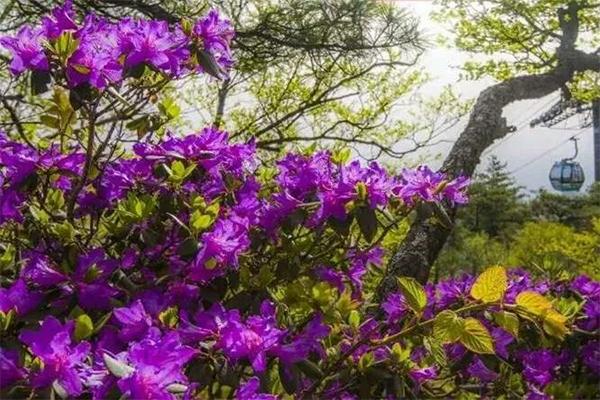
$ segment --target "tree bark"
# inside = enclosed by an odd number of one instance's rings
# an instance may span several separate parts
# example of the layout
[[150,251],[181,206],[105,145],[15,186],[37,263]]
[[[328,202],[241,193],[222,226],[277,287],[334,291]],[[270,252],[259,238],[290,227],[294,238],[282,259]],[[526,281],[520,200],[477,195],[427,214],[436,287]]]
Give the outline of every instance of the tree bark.
[[[562,32],[561,43],[556,52],[557,65],[547,73],[515,77],[499,83],[484,90],[479,96],[470,115],[468,124],[458,138],[444,162],[442,170],[452,177],[460,175],[472,176],[480,161],[481,153],[496,140],[504,136],[511,130],[502,114],[504,107],[515,101],[540,98],[564,87],[573,77],[576,72],[589,71],[600,71],[600,56],[594,53],[587,53],[575,48],[577,39],[579,23],[577,16],[578,9],[575,3],[571,3],[565,8],[561,8],[558,12]],[[377,292],[380,301],[397,288],[397,276],[411,276],[424,284],[428,279],[431,268],[451,232],[451,228],[442,225],[427,217],[417,217],[411,226],[408,234],[389,261],[387,271]],[[451,220],[455,220],[456,208],[446,203],[444,207]]]

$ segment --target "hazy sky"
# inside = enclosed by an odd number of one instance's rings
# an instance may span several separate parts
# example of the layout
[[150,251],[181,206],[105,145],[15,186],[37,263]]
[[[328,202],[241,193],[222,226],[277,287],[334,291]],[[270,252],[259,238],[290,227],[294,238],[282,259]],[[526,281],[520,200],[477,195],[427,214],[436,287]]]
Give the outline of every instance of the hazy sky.
[[[593,137],[591,128],[581,130],[579,126],[579,117],[575,117],[550,129],[541,127],[529,128],[529,121],[550,107],[558,98],[558,92],[538,100],[516,102],[506,108],[504,114],[510,125],[514,125],[521,129],[505,138],[497,141],[485,155],[481,165],[487,164],[487,159],[492,153],[508,164],[509,171],[514,171],[514,176],[518,183],[530,190],[536,190],[542,187],[551,190],[548,178],[548,172],[554,161],[571,156],[573,152],[573,145],[567,140],[574,135],[578,135],[580,148],[578,160],[584,168],[586,176],[586,188],[593,180]],[[459,65],[469,57],[465,53],[452,49],[431,47],[420,61],[429,72],[433,81],[425,89],[432,94],[449,84],[453,84],[455,91],[465,98],[475,98],[480,91],[493,81],[459,81]],[[422,0],[395,0],[399,5],[408,9],[421,18],[421,30],[432,39],[437,35],[445,32],[445,27],[431,20],[428,15],[433,9],[432,1]],[[448,139],[456,138],[464,122],[448,133]],[[450,145],[441,145],[434,150],[444,153],[448,151]],[[529,166],[521,167],[530,162]]]

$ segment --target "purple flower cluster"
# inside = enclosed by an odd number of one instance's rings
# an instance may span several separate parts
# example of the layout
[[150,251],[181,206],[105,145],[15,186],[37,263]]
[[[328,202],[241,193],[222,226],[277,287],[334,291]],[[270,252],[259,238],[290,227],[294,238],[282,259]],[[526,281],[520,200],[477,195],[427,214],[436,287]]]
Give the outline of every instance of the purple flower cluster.
[[[402,179],[391,176],[375,163],[363,168],[357,161],[345,166],[336,166],[328,152],[318,152],[311,156],[288,154],[278,165],[277,186],[269,197],[260,196],[261,186],[252,176],[256,168],[253,143],[243,144],[229,144],[226,133],[207,127],[199,133],[180,138],[169,137],[157,144],[139,143],[134,146],[135,157],[120,159],[106,166],[103,174],[78,195],[77,212],[80,217],[116,207],[132,193],[140,190],[158,195],[168,193],[172,188],[171,184],[157,173],[161,166],[180,160],[193,164],[197,172],[183,184],[181,189],[186,196],[199,196],[207,202],[216,202],[227,196],[232,196],[228,207],[221,206],[215,222],[198,238],[202,245],[191,262],[186,263],[175,254],[169,260],[172,264],[185,265],[190,280],[207,283],[224,274],[227,268],[237,268],[240,256],[251,247],[251,231],[262,231],[273,241],[284,222],[299,212],[304,213],[304,225],[311,227],[325,224],[330,219],[341,221],[348,220],[352,204],[374,209],[387,206],[391,199],[404,200],[396,193],[411,193],[407,201],[413,203],[419,194],[403,187]],[[22,206],[27,200],[24,182],[35,177],[62,174],[52,185],[67,198],[73,186],[73,181],[83,168],[85,156],[76,149],[70,154],[62,155],[54,148],[41,152],[11,141],[2,135],[0,139],[0,158],[3,162],[0,202],[2,206],[1,221],[23,222]],[[117,267],[117,261],[99,263],[94,260],[83,259],[76,268],[71,287],[83,299],[94,293],[94,305],[82,303],[85,308],[109,308],[108,300],[117,293],[104,281]],[[362,287],[361,280],[369,264],[380,264],[381,255],[378,249],[367,253],[353,250],[348,254],[349,268],[345,277],[334,278],[349,283],[358,295]],[[174,253],[181,242],[176,240],[163,242],[147,254],[148,258],[155,254]],[[96,273],[93,279],[84,279],[91,265],[95,265]],[[188,222],[194,215],[192,210],[189,214],[179,216]],[[67,280],[47,278],[54,284]],[[99,250],[94,250],[94,257],[102,257]],[[458,201],[453,192],[448,199]]]
[[[146,66],[172,77],[178,77],[185,73],[203,70],[202,64],[192,57],[197,50],[214,59],[217,66],[223,72],[227,71],[233,64],[230,46],[234,33],[231,23],[219,15],[216,10],[212,10],[204,17],[196,21],[192,32],[186,34],[179,25],[169,26],[166,22],[141,19],[125,19],[115,24],[92,14],[86,16],[83,21],[79,22],[72,8],[72,1],[67,0],[64,5],[55,9],[41,21],[41,26],[23,26],[15,36],[7,36],[0,39],[0,44],[10,51],[12,58],[10,70],[15,76],[27,71],[47,71],[64,63],[65,73],[69,86],[74,87],[86,83],[98,89],[121,83],[126,76],[140,66]],[[56,43],[68,37],[77,46],[69,50],[68,58],[63,61],[59,59],[61,55],[49,50]]]
[[74,396],[81,394],[83,390],[87,366],[84,362],[91,349],[90,343],[83,341],[75,345],[72,339],[74,324],[71,320],[63,325],[55,317],[46,317],[37,331],[27,330],[22,331],[19,338],[30,350],[32,354],[40,360],[42,365],[39,372],[32,372],[30,379],[32,387],[47,387],[51,385],[58,385],[67,393]]

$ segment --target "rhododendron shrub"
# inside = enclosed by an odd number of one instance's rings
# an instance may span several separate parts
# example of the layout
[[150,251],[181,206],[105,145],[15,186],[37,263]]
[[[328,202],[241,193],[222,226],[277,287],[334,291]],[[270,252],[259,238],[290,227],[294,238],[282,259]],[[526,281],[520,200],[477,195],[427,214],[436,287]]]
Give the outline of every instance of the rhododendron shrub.
[[[447,224],[440,202],[465,203],[468,180],[421,167],[391,174],[377,164],[348,160],[349,152],[310,151],[288,153],[264,166],[252,142],[230,142],[227,133],[210,126],[189,135],[144,135],[126,146],[121,135],[98,137],[102,132],[100,106],[126,100],[121,94],[133,88],[145,93],[148,78],[169,82],[189,74],[225,75],[233,63],[229,47],[234,29],[216,10],[197,22],[176,24],[138,19],[111,22],[92,15],[79,20],[67,3],[43,19],[39,27],[26,26],[0,42],[11,54],[10,72],[29,81],[39,96],[49,87],[62,88],[59,96],[82,124],[57,125],[60,134],[36,140],[0,134],[0,223],[2,287],[0,291],[0,389],[2,398],[186,399],[205,398],[271,399],[294,396],[300,398],[503,398],[598,397],[597,380],[600,373],[600,284],[585,277],[557,282],[535,281],[522,270],[493,266],[477,277],[466,275],[423,286],[411,278],[399,278],[399,292],[389,294],[382,304],[375,304],[368,283],[381,276],[386,255],[380,245],[387,232],[416,211]],[[109,129],[119,133],[123,125]]]

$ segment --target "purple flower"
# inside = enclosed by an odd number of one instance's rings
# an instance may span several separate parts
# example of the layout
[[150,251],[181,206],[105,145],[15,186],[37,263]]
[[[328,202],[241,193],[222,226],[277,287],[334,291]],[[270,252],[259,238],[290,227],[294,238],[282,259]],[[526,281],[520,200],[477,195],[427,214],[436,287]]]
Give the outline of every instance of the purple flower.
[[193,267],[190,271],[189,276],[192,280],[203,282],[207,282],[218,276],[222,275],[225,271],[223,267],[230,266],[236,267],[238,263],[238,257],[250,246],[250,240],[248,236],[247,226],[237,219],[230,218],[224,219],[222,218],[217,221],[211,231],[203,234],[201,240],[202,247],[196,256]]
[[250,362],[255,372],[262,372],[266,370],[267,353],[276,350],[281,340],[285,336],[286,332],[277,328],[276,323],[274,306],[270,302],[266,301],[261,304],[261,316],[250,316],[244,324],[238,314],[232,314],[221,330],[219,339],[217,345],[232,361],[236,361],[240,359],[248,359]]
[[70,321],[63,325],[54,317],[48,316],[42,323],[39,331],[23,330],[18,338],[27,345],[32,353],[44,362],[41,371],[33,376],[31,380],[32,387],[47,387],[55,381],[71,396],[76,396],[82,393],[83,389],[82,377],[87,368],[84,361],[92,346],[87,342],[82,342],[74,346],[71,341],[71,337],[74,327],[74,323]]
[[384,253],[383,249],[379,247],[375,247],[366,251],[361,251],[353,249],[349,250],[347,256],[350,263],[348,270],[348,276],[349,280],[352,285],[354,299],[359,299],[362,297],[363,281],[363,277],[368,272],[368,265],[381,266],[383,253]]
[[410,378],[414,381],[417,386],[419,386],[424,382],[428,380],[432,380],[437,378],[438,374],[437,370],[435,366],[428,367],[419,369],[414,369],[409,372]]
[[326,337],[330,334],[331,328],[322,322],[322,314],[318,314],[311,319],[302,332],[292,339],[290,343],[281,345],[276,351],[277,355],[284,364],[292,364],[304,359],[307,359],[312,352],[319,354],[321,358],[325,357],[321,342]]
[[0,45],[8,49],[12,54],[12,59],[9,68],[12,74],[18,75],[27,70],[32,70],[47,71],[50,67],[42,45],[43,33],[41,29],[25,25],[17,33],[15,37],[4,37],[0,38]]
[[571,284],[571,289],[578,293],[585,298],[600,298],[600,282],[592,280],[588,276],[580,275],[574,279]]
[[542,390],[541,390],[533,385],[529,384],[527,386],[528,391],[525,396],[525,400],[551,400],[554,398],[547,394]]
[[8,221],[13,221],[19,223],[23,222],[23,217],[20,209],[23,205],[25,201],[25,197],[20,193],[14,190],[9,189],[5,190],[0,189],[0,225]]
[[478,379],[482,382],[491,382],[497,379],[499,375],[495,372],[489,369],[482,361],[479,357],[475,357],[475,358],[468,367],[467,371],[469,375]]
[[51,15],[44,16],[42,19],[42,24],[45,36],[49,39],[56,39],[65,31],[71,30],[74,31],[79,28],[75,22],[75,14],[72,7],[72,0],[66,0],[63,6],[54,8],[52,11]]
[[197,21],[193,28],[193,36],[201,39],[205,50],[211,53],[222,69],[227,70],[233,65],[233,60],[230,47],[231,42],[235,35],[234,28],[229,20],[221,17],[218,11],[213,9],[204,17]]
[[447,184],[443,190],[443,196],[452,204],[464,204],[468,203],[469,199],[466,193],[466,189],[470,183],[470,179],[464,176],[460,176],[455,179],[451,181]]
[[202,310],[198,312],[191,319],[184,310],[180,316],[180,325],[178,329],[186,343],[191,343],[209,339],[218,339],[222,328],[226,326],[229,320],[240,320],[239,311],[233,310],[227,311],[220,303],[216,303],[211,306],[209,310]]
[[436,286],[436,305],[437,309],[445,309],[457,302],[468,297],[472,285],[475,279],[467,274],[463,274],[460,278],[450,278],[439,282]]
[[534,291],[541,294],[544,294],[549,291],[549,283],[542,281],[537,282],[533,280],[528,272],[520,268],[512,268],[507,270],[508,276],[508,287],[505,296],[505,302],[514,302],[518,294],[524,291]]
[[537,386],[544,387],[553,381],[555,368],[559,365],[559,358],[552,352],[545,349],[522,353],[521,360],[524,368],[523,371],[523,376],[525,380]]
[[494,340],[494,345],[496,354],[508,360],[509,355],[508,350],[508,345],[514,341],[514,337],[503,329],[495,327],[491,329],[491,334]]
[[111,286],[107,281],[109,277],[118,266],[118,261],[106,258],[105,250],[99,249],[93,249],[84,255],[80,256],[73,278],[77,293],[77,297],[80,305],[85,309],[92,310],[105,310],[111,308],[111,299],[118,295],[119,291]]
[[397,322],[403,318],[408,310],[409,309],[406,303],[403,295],[399,293],[390,293],[381,305],[387,316],[389,323],[393,323]]
[[584,304],[583,311],[585,317],[577,323],[580,328],[591,332],[597,330],[600,326],[600,299],[590,299]]
[[451,343],[453,344],[448,344],[444,345],[444,348],[448,357],[451,361],[456,362],[463,358],[467,353],[467,350],[462,344],[458,343]]
[[0,389],[10,387],[15,382],[26,377],[25,371],[19,364],[19,355],[17,351],[9,349],[0,348]]
[[587,343],[580,349],[580,353],[584,364],[592,370],[596,375],[600,377],[600,340],[595,340]]
[[281,188],[293,198],[303,201],[319,187],[330,187],[333,185],[332,176],[335,167],[331,161],[330,154],[326,152],[319,152],[310,157],[291,153],[287,154],[283,159],[278,162],[279,173],[276,179],[276,181]]
[[386,205],[390,196],[398,184],[395,179],[390,176],[385,169],[381,167],[377,162],[371,162],[365,169],[361,166],[359,161],[354,161],[341,169],[341,181],[356,191],[356,195],[360,194],[357,189],[357,185],[364,185],[366,198],[361,200],[366,200],[370,208],[374,208]]
[[122,393],[133,399],[163,399],[174,400],[175,396],[167,391],[168,386],[175,383],[186,384],[187,380],[182,368],[195,356],[196,351],[190,347],[181,344],[179,336],[176,332],[171,332],[158,339],[149,338],[133,344],[127,353],[126,358],[133,371],[127,376],[120,379],[117,384]]
[[35,286],[46,288],[54,286],[67,280],[67,277],[53,268],[50,264],[49,258],[44,255],[37,252],[32,251],[25,254],[24,258],[26,261],[24,267],[21,271],[21,277],[27,282]]
[[121,46],[122,52],[126,54],[125,66],[130,67],[134,67],[143,63],[150,65],[160,70],[167,71],[174,75],[178,75],[181,69],[182,63],[189,58],[189,51],[186,47],[187,43],[187,39],[181,31],[171,32],[167,23],[163,21],[155,21],[139,20],[134,22],[129,20],[121,24],[120,29],[122,41]]
[[128,307],[114,308],[113,315],[120,325],[119,338],[126,343],[135,340],[142,339],[146,334],[148,330],[152,325],[152,318],[147,314],[141,301],[137,300]]
[[260,380],[256,377],[252,377],[244,384],[239,387],[235,395],[238,400],[277,400],[278,396],[270,394],[259,393],[260,385]]
[[402,182],[400,186],[397,190],[397,194],[406,204],[411,205],[418,199],[426,201],[438,201],[442,199],[440,189],[445,177],[443,173],[432,171],[428,166],[421,166],[416,169],[404,169],[401,176]]
[[329,267],[321,266],[315,270],[315,274],[317,278],[327,283],[333,287],[337,289],[340,294],[345,290],[344,282],[344,278],[341,272],[337,271],[334,269]]
[[16,315],[24,315],[37,308],[44,296],[40,291],[30,291],[23,279],[17,279],[8,289],[0,288],[0,311],[6,313],[15,308]]
[[461,176],[448,182],[446,175],[440,172],[435,172],[425,165],[412,170],[408,169],[404,169],[401,176],[401,183],[395,190],[396,194],[408,205],[413,205],[416,199],[429,202],[447,200],[453,204],[463,204],[468,202],[468,198],[464,191],[471,181],[466,177]]
[[89,16],[86,20],[82,32],[79,46],[71,56],[68,61],[66,73],[70,85],[74,87],[86,82],[88,82],[94,87],[98,89],[103,89],[109,85],[121,81],[123,66],[117,61],[120,55],[120,51],[118,45],[118,34],[115,26],[93,16]]

